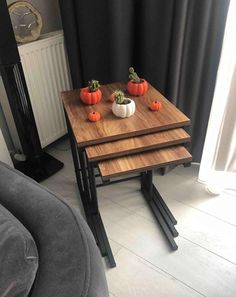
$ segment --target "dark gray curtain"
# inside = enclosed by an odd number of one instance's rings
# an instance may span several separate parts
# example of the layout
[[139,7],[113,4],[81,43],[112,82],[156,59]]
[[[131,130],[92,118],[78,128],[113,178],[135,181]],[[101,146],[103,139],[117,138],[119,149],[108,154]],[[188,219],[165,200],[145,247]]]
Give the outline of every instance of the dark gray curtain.
[[63,25],[73,84],[75,88],[83,86],[91,79],[97,79],[102,83],[118,81],[126,81],[128,76],[127,70],[130,65],[134,66],[138,73],[146,79],[191,118],[192,124],[190,131],[192,138],[192,144],[191,151],[195,161],[200,161],[215,84],[229,0],[102,0],[96,1],[88,0],[59,0]]

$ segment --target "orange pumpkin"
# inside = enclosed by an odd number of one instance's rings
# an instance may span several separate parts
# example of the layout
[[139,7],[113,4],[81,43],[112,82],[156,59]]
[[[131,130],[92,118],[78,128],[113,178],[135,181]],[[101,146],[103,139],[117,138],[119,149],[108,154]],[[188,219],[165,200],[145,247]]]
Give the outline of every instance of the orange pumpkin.
[[102,93],[101,93],[100,89],[98,89],[95,91],[91,92],[89,91],[89,87],[84,87],[86,88],[82,88],[80,92],[80,97],[83,103],[90,105],[92,105],[96,104],[100,102],[102,97]]
[[153,101],[149,104],[149,108],[154,111],[159,111],[161,108],[161,103],[157,101]]
[[142,79],[141,78],[141,82],[139,83],[134,82],[131,80],[130,79],[127,85],[128,92],[132,95],[135,95],[139,96],[143,95],[147,92],[148,88],[148,84],[146,80]]
[[111,94],[108,98],[108,99],[110,102],[114,102],[115,101],[115,97],[114,94]]
[[89,121],[94,122],[99,121],[101,117],[100,113],[95,111],[91,111],[93,112],[89,112],[88,117]]

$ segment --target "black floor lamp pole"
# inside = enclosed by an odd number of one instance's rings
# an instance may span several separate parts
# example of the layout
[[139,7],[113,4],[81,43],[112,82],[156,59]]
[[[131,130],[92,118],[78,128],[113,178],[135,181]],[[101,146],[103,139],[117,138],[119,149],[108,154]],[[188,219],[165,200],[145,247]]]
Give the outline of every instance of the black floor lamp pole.
[[8,98],[9,104],[12,112],[23,151],[25,155],[29,158],[35,157],[35,156],[39,157],[42,153],[40,142],[34,118],[32,111],[32,108],[30,103],[26,85],[25,84],[24,76],[21,64],[22,63],[18,62],[10,65],[0,65],[1,73],[3,81]]
[[27,175],[38,181],[40,181],[48,177],[63,167],[63,163],[42,151],[39,137],[34,117],[26,83],[14,34],[7,6],[6,1],[0,1],[0,13],[1,17],[0,34],[0,71],[7,95],[9,103],[16,126],[23,152],[26,157],[26,161],[22,162],[17,162],[13,160],[15,167]]

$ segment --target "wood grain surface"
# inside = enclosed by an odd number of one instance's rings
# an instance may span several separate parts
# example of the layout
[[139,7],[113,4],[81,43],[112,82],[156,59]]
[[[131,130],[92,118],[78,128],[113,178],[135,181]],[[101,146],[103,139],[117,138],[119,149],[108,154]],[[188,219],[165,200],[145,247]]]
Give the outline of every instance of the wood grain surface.
[[114,177],[135,172],[140,172],[170,165],[181,164],[190,162],[192,158],[191,155],[184,146],[174,146],[171,147],[155,150],[129,156],[117,158],[99,162],[98,167],[102,177],[105,180]]
[[[190,124],[190,120],[153,87],[149,84],[148,92],[143,96],[137,97],[127,94],[125,83],[111,83],[113,84],[103,85],[101,89],[103,96],[102,101],[98,104],[92,106],[84,105],[81,101],[79,97],[80,90],[75,90],[62,92],[62,99],[76,140],[79,147],[102,143],[109,141],[155,132],[166,130],[168,129],[182,127]],[[112,103],[107,100],[110,94],[117,89],[125,91],[127,97],[134,99],[136,106],[136,111],[134,115],[129,118],[122,119],[114,116],[111,110]],[[87,114],[91,111],[98,111],[101,115],[101,120],[97,122],[92,123],[87,120]],[[149,110],[148,105],[152,100],[159,100],[162,104],[162,109],[157,112]]]
[[183,128],[178,128],[165,131],[153,133],[124,139],[111,142],[104,143],[92,146],[86,147],[85,150],[89,161],[98,161],[112,158],[116,157],[123,156],[155,149],[185,143],[190,141],[190,136]]

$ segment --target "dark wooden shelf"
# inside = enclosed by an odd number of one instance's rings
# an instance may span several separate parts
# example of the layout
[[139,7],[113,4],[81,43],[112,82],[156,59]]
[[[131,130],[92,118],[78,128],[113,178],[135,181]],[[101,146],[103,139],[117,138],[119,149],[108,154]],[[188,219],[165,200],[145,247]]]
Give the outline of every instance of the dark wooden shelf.
[[102,177],[105,180],[114,177],[135,172],[141,172],[170,165],[175,165],[187,163],[191,162],[192,158],[191,154],[187,150],[184,146],[176,146],[155,150],[129,156],[117,158],[99,162],[98,167]]
[[87,156],[89,161],[99,161],[103,160],[132,154],[165,147],[185,143],[190,141],[190,137],[188,133],[182,128],[177,128],[179,129],[174,129],[145,135],[129,138],[111,142],[101,144],[87,147],[85,149]]

